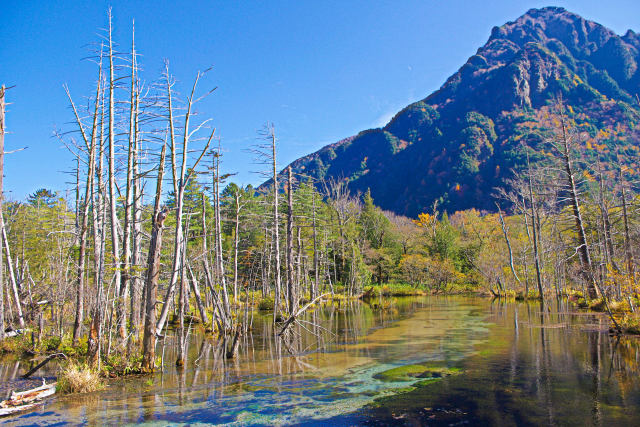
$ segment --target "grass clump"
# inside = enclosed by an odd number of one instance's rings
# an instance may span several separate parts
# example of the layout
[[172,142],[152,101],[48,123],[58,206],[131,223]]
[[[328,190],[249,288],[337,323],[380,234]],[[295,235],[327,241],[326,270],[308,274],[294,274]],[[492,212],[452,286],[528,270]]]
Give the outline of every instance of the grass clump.
[[136,354],[132,354],[128,356],[122,352],[114,352],[105,360],[102,366],[102,375],[111,378],[144,373],[142,369],[142,361],[143,357],[141,353]]
[[406,283],[389,283],[381,286],[379,285],[372,285],[369,289],[365,289],[365,295],[372,297],[386,297],[397,296],[395,297],[404,296],[416,296],[425,295],[425,291]]
[[68,394],[71,393],[87,393],[99,390],[103,388],[104,384],[98,372],[85,365],[78,364],[71,362],[62,370],[58,376],[57,385],[57,391]]

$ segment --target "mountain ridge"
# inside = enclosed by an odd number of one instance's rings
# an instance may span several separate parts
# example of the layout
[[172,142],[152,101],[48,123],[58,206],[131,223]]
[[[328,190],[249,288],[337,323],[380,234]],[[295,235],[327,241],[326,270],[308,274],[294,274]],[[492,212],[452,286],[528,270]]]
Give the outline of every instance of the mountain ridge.
[[370,190],[377,204],[396,213],[415,216],[438,200],[443,209],[451,211],[473,208],[492,210],[494,206],[490,195],[496,186],[505,186],[512,169],[522,167],[523,157],[517,153],[523,143],[542,153],[541,125],[531,125],[559,94],[565,99],[573,119],[604,147],[586,155],[611,159],[622,154],[626,164],[636,167],[639,113],[636,96],[640,90],[640,35],[629,29],[622,37],[600,24],[558,7],[547,7],[540,9],[531,9],[515,20],[493,28],[487,41],[435,92],[401,110],[382,128],[369,129],[324,147],[289,164],[295,173],[310,176],[318,182],[324,179],[345,179],[353,192]]

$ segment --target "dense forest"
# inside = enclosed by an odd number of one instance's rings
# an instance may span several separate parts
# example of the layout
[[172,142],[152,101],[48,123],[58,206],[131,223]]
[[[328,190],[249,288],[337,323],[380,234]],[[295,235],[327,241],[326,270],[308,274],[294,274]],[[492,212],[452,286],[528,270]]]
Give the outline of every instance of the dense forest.
[[[80,103],[71,86],[67,88],[72,124],[57,136],[76,158],[75,185],[65,198],[44,187],[23,201],[3,200],[1,221],[3,258],[0,270],[0,335],[7,335],[2,348],[10,352],[18,339],[34,352],[63,350],[96,368],[105,365],[120,373],[153,371],[156,366],[156,340],[174,326],[181,340],[176,365],[184,364],[186,335],[193,324],[225,340],[228,358],[236,357],[238,338],[250,330],[255,309],[271,310],[282,335],[303,311],[322,301],[339,301],[349,298],[374,299],[392,295],[475,292],[498,298],[539,299],[569,298],[575,305],[608,311],[615,333],[639,331],[637,324],[640,217],[636,170],[608,161],[605,169],[598,156],[585,156],[582,147],[600,142],[580,125],[580,116],[559,96],[549,101],[534,115],[527,111],[527,121],[536,135],[534,151],[523,138],[514,152],[527,166],[514,170],[507,182],[494,180],[490,197],[497,201],[492,212],[473,209],[448,212],[434,198],[415,219],[379,209],[370,191],[352,192],[342,179],[317,180],[289,167],[281,175],[277,161],[278,143],[276,126],[268,124],[257,134],[255,145],[245,147],[271,183],[258,189],[233,183],[233,171],[224,170],[224,150],[211,121],[196,112],[201,98],[215,95],[214,89],[202,89],[209,75],[199,71],[185,97],[181,97],[167,62],[164,74],[150,84],[141,79],[134,39],[127,53],[115,51],[110,29],[95,55],[96,75],[94,91]],[[1,91],[2,106],[9,91]],[[2,136],[4,141],[4,111],[2,107]],[[36,331],[29,337],[20,331]]]

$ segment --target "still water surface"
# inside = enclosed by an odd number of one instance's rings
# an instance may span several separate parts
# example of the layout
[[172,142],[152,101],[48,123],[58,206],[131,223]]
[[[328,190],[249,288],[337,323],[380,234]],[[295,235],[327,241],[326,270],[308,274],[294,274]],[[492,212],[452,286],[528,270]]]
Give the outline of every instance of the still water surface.
[[[104,391],[82,396],[62,396],[47,401],[35,411],[2,421],[18,425],[68,424],[113,425],[144,423],[151,425],[213,424],[244,425],[458,425],[640,425],[639,343],[636,338],[616,338],[608,336],[605,316],[578,312],[559,302],[542,308],[539,304],[491,301],[485,298],[432,296],[389,300],[385,311],[360,301],[320,307],[307,315],[286,339],[274,339],[270,315],[255,313],[253,334],[244,337],[237,361],[225,361],[220,343],[193,330],[189,338],[189,355],[185,370],[179,373],[173,365],[176,357],[174,337],[169,336],[157,351],[164,356],[164,370],[152,376],[113,381]],[[6,382],[28,370],[27,363],[3,362],[0,366],[0,380]],[[401,375],[387,375],[409,365],[421,368]]]

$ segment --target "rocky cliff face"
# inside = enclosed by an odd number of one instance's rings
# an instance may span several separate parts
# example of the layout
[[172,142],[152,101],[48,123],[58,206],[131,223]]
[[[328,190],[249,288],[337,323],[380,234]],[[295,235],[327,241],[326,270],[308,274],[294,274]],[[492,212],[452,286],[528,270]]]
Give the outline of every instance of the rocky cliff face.
[[492,210],[494,188],[504,185],[512,170],[522,166],[521,146],[525,143],[535,150],[542,150],[540,117],[556,97],[563,96],[571,119],[594,139],[582,148],[586,160],[597,158],[607,164],[618,158],[633,167],[637,167],[639,135],[637,129],[639,113],[637,95],[640,91],[640,73],[638,69],[640,36],[630,30],[622,37],[601,25],[559,8],[550,8],[532,9],[515,21],[493,29],[489,39],[438,91],[400,111],[384,128],[372,129],[325,147],[292,163],[294,170],[320,180],[330,178],[347,180],[352,191],[365,191],[369,187],[377,205],[398,213],[413,216],[426,209],[437,199],[448,212],[472,207]]

